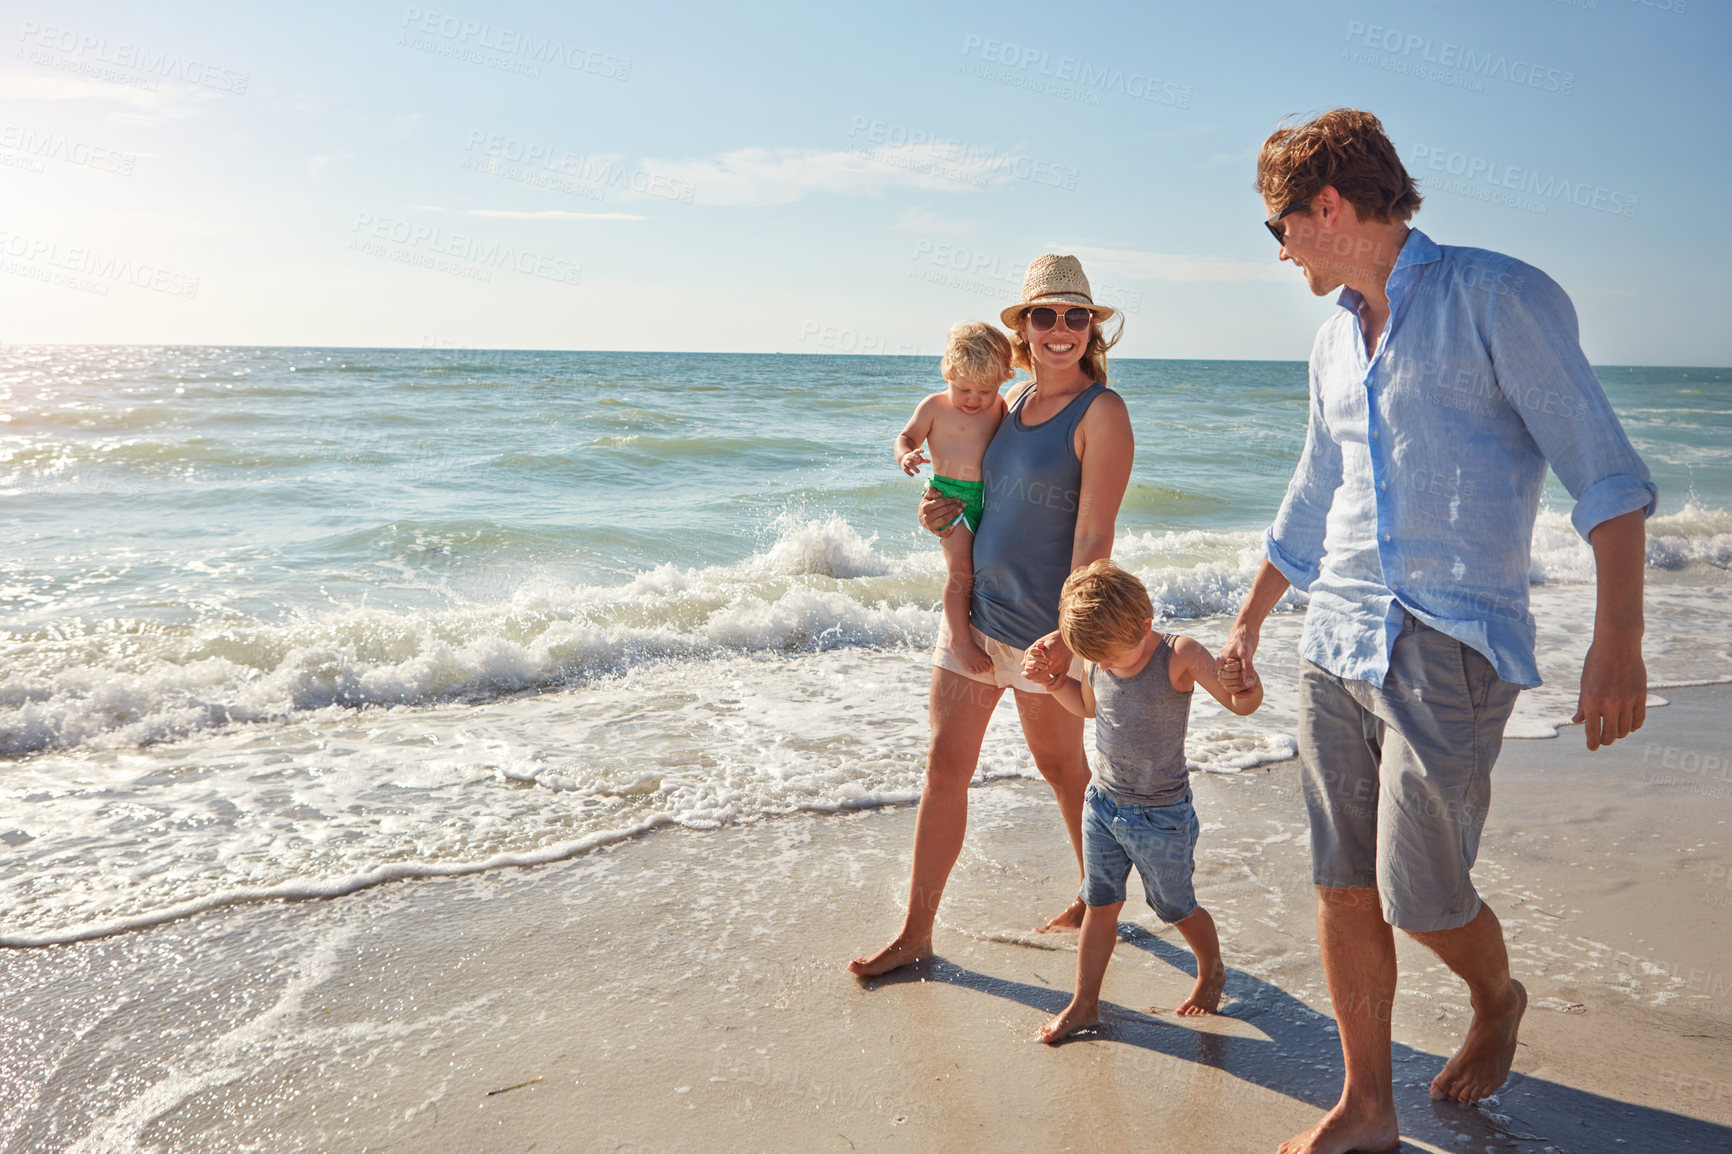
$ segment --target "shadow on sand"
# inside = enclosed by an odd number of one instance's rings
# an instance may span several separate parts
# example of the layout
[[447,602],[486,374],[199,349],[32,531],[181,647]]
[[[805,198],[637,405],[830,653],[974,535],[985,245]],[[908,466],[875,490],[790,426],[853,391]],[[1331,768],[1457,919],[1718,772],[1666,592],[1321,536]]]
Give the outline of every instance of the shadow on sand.
[[[1433,1102],[1425,1089],[1446,1059],[1399,1043],[1392,1047],[1401,1133],[1442,1149],[1504,1152],[1553,1150],[1575,1154],[1665,1151],[1669,1154],[1725,1154],[1732,1149],[1732,1128],[1663,1110],[1640,1106],[1516,1073],[1497,1094],[1497,1105]],[[1121,1045],[1218,1069],[1243,1081],[1326,1110],[1337,1100],[1344,1072],[1334,1023],[1272,984],[1229,967],[1222,1017],[1253,1024],[1265,1037],[1249,1038],[1217,1034],[1103,1002],[1101,1026],[1074,1036],[1066,1044],[1088,1041]],[[916,981],[942,982],[1013,1001],[1046,1015],[1055,1014],[1069,1002],[1069,992],[993,977],[936,957],[865,982],[868,989]],[[1120,940],[1195,976],[1194,959],[1188,949],[1161,939],[1138,924],[1120,922]],[[1419,1147],[1404,1140],[1402,1151],[1417,1154]],[[1031,1017],[1031,1035],[1039,1023]]]

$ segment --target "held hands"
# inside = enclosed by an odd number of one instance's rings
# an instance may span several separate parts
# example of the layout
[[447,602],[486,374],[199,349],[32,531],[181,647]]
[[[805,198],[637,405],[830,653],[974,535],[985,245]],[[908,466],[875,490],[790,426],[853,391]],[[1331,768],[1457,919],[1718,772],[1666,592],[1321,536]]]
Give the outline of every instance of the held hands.
[[929,460],[920,449],[915,449],[903,455],[899,460],[899,464],[907,475],[913,476],[919,474],[919,467],[923,464],[928,464]]
[[1641,658],[1639,637],[1633,645],[1596,638],[1589,650],[1584,663],[1577,710],[1571,722],[1584,723],[1587,748],[1590,752],[1628,736],[1644,724],[1647,690],[1645,665]]
[[1060,675],[1068,673],[1072,662],[1072,653],[1055,631],[1039,639],[1026,650],[1022,668],[1023,675],[1032,681],[1047,685]]
[[930,487],[924,490],[918,509],[918,517],[923,527],[942,538],[954,531],[956,521],[964,509],[964,502],[958,499],[944,496]]
[[1259,642],[1258,631],[1236,627],[1231,631],[1217,658],[1217,674],[1223,688],[1235,695],[1247,693],[1260,686],[1260,680],[1254,668],[1252,660]]

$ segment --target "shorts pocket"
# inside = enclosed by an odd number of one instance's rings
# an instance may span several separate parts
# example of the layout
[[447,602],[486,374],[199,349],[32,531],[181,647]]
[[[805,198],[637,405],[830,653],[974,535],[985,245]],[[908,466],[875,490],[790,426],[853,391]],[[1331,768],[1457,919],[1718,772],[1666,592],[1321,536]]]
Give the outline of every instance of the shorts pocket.
[[1475,648],[1463,642],[1457,642],[1460,649],[1460,659],[1464,681],[1468,697],[1476,713],[1484,711],[1493,685],[1498,679],[1495,669],[1487,658]]

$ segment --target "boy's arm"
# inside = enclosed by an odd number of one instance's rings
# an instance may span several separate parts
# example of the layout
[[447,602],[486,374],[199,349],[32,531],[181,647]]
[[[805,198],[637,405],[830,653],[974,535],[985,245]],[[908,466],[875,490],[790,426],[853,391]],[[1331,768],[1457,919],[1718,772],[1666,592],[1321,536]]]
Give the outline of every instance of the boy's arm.
[[1050,693],[1065,709],[1080,717],[1092,719],[1095,715],[1095,700],[1088,680],[1085,666],[1084,680],[1080,681],[1062,672],[1045,682]]
[[933,398],[928,397],[919,404],[905,427],[897,436],[894,443],[894,454],[897,465],[909,475],[917,475],[920,464],[927,463],[926,457],[918,451],[926,441],[932,428],[934,417]]
[[1216,661],[1205,646],[1190,637],[1179,637],[1174,643],[1173,688],[1182,693],[1196,685],[1201,685],[1218,701],[1230,711],[1239,716],[1249,715],[1259,707],[1263,698],[1263,689],[1260,683],[1236,692],[1223,685],[1218,670]]

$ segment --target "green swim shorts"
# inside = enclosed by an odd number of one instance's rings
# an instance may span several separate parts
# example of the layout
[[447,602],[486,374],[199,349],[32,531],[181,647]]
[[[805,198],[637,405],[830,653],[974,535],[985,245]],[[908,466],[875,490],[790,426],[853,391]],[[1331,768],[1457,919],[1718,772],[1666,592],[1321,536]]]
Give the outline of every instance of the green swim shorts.
[[966,481],[934,475],[928,482],[928,488],[944,496],[962,500],[965,506],[958,520],[963,520],[971,533],[977,533],[983,511],[984,485],[983,481]]

